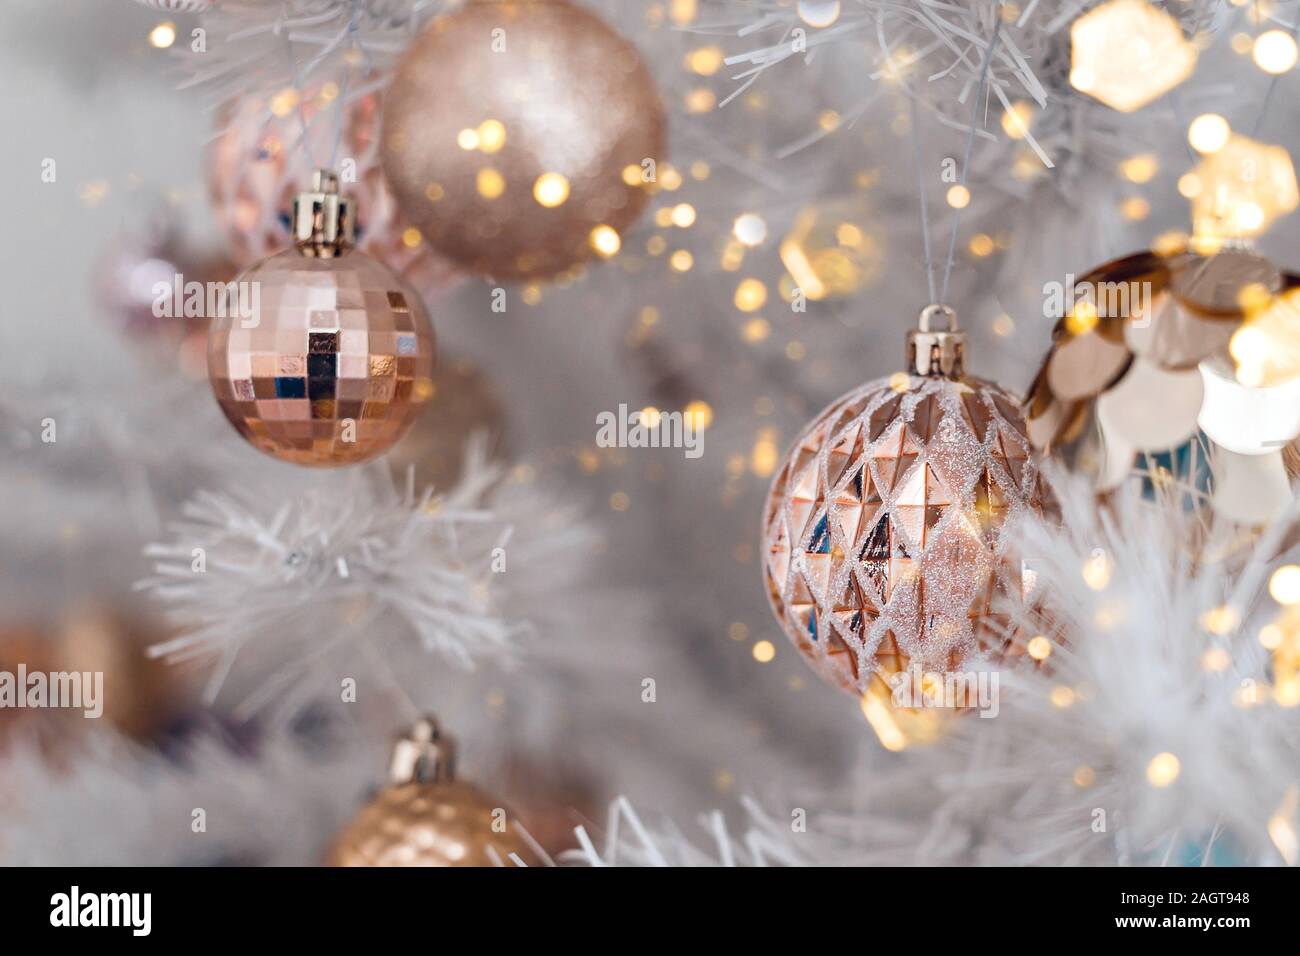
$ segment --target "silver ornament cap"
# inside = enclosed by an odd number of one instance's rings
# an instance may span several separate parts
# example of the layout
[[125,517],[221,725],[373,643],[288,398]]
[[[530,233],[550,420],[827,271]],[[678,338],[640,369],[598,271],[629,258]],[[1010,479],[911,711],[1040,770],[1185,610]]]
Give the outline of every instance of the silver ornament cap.
[[940,377],[956,380],[964,377],[966,336],[959,329],[955,311],[949,305],[931,304],[921,311],[918,321],[918,328],[909,334],[907,342],[907,366],[910,374],[925,377]]
[[330,170],[318,169],[313,174],[312,188],[296,195],[293,207],[293,235],[295,246],[302,255],[315,258],[333,258],[345,254],[355,242],[355,215],[351,199],[339,194],[338,176]]
[[427,784],[440,783],[449,783],[454,779],[455,747],[453,740],[442,735],[435,717],[427,716],[419,720],[404,734],[395,741],[389,768],[390,783],[399,784],[414,782]]

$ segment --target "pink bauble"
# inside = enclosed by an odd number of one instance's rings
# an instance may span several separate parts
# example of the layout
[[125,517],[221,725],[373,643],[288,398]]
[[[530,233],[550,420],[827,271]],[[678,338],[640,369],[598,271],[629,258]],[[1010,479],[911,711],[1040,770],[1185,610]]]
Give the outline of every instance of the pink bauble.
[[296,105],[252,96],[227,104],[218,123],[221,131],[208,150],[209,189],[215,216],[239,268],[247,267],[293,244],[290,234],[293,199],[310,179],[314,164],[327,163],[338,148],[332,166],[339,168],[343,188],[355,201],[357,212],[356,247],[393,270],[429,303],[445,293],[458,278],[448,263],[440,258],[400,214],[379,166],[376,133],[381,101],[375,92],[352,100],[340,109],[337,99],[325,102],[318,92],[305,91]]
[[867,693],[873,680],[884,680],[915,663],[928,671],[947,673],[979,650],[1000,658],[1014,644],[997,609],[998,596],[1023,597],[1022,569],[998,534],[1007,520],[1041,508],[1041,484],[1018,402],[998,386],[980,379],[901,375],[864,385],[828,406],[794,442],[770,489],[763,525],[765,586],[774,612],[793,644],[825,680],[850,692]]

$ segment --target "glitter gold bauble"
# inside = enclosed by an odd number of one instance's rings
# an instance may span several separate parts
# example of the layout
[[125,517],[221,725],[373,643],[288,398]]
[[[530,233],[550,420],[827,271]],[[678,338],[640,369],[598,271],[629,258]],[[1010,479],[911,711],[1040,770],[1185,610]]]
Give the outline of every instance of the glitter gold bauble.
[[595,255],[616,252],[614,237],[629,226],[646,201],[649,177],[665,151],[665,113],[650,73],[635,47],[591,13],[563,0],[494,3],[481,0],[433,21],[406,52],[385,95],[383,167],[402,210],[440,254],[475,272],[503,279],[551,277]]
[[384,266],[350,247],[352,216],[350,203],[339,195],[333,174],[317,173],[316,191],[300,194],[296,208],[298,245],[240,274],[227,298],[226,315],[213,318],[208,345],[209,378],[219,404],[229,421],[255,447],[283,461],[312,466],[336,466],[362,462],[385,452],[406,432],[431,391],[435,335],[419,296]]
[[455,867],[509,865],[512,853],[529,865],[536,865],[537,857],[511,824],[509,810],[474,787],[454,779],[454,753],[450,741],[440,735],[435,722],[427,718],[417,723],[409,734],[395,744],[391,769],[391,782],[345,827],[327,854],[326,865],[358,867],[403,867],[420,866]]
[[[1008,543],[998,535],[1005,521],[1042,509],[1042,487],[1017,399],[996,385],[964,374],[964,343],[951,310],[932,306],[922,314],[921,329],[909,338],[909,372],[864,385],[831,404],[797,437],[769,491],[764,520],[766,590],[778,619],[797,648],[826,681],[857,694],[880,693],[893,675],[917,667],[928,673],[949,673],[980,652],[992,663],[1022,650],[996,606],[1001,596],[1020,599],[1026,588],[1019,562],[1007,557]],[[942,316],[950,320],[947,331],[930,329]]]
[[[207,150],[208,186],[214,215],[237,267],[246,268],[292,243],[292,207],[301,185],[312,174],[311,158],[335,154],[349,165],[349,180],[344,185],[357,206],[356,247],[398,273],[429,302],[452,287],[457,278],[449,262],[436,255],[401,214],[380,169],[377,132],[381,105],[380,94],[374,92],[343,102],[340,92],[322,87],[270,97],[248,96],[227,102],[218,117],[220,132]],[[353,85],[366,82],[365,75],[353,78]]]

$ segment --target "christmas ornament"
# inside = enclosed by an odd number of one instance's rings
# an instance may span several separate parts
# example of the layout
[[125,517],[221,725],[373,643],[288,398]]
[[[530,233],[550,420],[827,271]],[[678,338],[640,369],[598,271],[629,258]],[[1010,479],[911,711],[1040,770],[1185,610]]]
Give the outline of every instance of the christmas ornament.
[[[996,385],[965,375],[965,342],[950,308],[928,306],[908,342],[908,372],[862,386],[832,404],[796,439],[768,494],[763,532],[767,592],[776,615],[793,643],[828,682],[868,697],[893,675],[916,666],[926,672],[948,673],[980,651],[994,661],[1019,650],[1003,616],[994,609],[1000,595],[1023,595],[1022,573],[998,532],[1007,520],[1042,508],[1042,487],[1016,399]],[[931,326],[946,319],[946,330]]]
[[633,45],[592,14],[563,0],[544,2],[471,2],[461,10],[436,19],[412,44],[398,67],[385,97],[383,167],[402,210],[440,254],[475,272],[499,278],[544,278],[560,273],[596,254],[611,255],[619,248],[619,237],[643,206],[665,143],[665,114],[650,73]]
[[182,371],[192,375],[196,362],[204,374],[208,322],[206,316],[175,314],[175,309],[160,310],[160,290],[170,298],[176,284],[227,282],[239,271],[226,257],[194,248],[184,237],[176,210],[168,205],[157,211],[143,228],[125,231],[111,242],[93,267],[94,291],[104,313],[124,335],[149,354],[180,365]]
[[408,433],[395,444],[387,460],[402,481],[408,469],[414,469],[415,488],[430,486],[440,490],[451,488],[461,475],[471,440],[481,435],[486,441],[486,452],[490,458],[500,458],[506,454],[504,439],[506,423],[506,408],[492,382],[480,368],[468,360],[442,361],[433,374],[431,394],[424,409]]
[[1121,112],[1132,112],[1161,96],[1181,83],[1193,72],[1197,58],[1197,46],[1184,35],[1178,20],[1165,10],[1153,6],[1146,0],[1109,0],[1075,19],[1071,27],[1071,56],[1070,83],[1077,89]]
[[208,353],[209,376],[216,398],[230,422],[255,447],[282,460],[303,465],[334,466],[361,462],[384,452],[406,432],[422,404],[430,398],[435,336],[420,298],[385,267],[352,248],[353,216],[351,200],[339,196],[336,175],[318,170],[313,191],[300,194],[295,204],[295,248],[276,255],[240,275],[234,293],[256,306],[250,318],[230,308],[212,322]]
[[[345,186],[356,206],[355,242],[358,249],[394,270],[430,303],[451,288],[457,280],[449,263],[435,254],[401,214],[379,166],[377,132],[380,107],[379,93],[369,93],[342,103],[337,89],[323,88],[302,92],[282,91],[269,101],[255,95],[230,102],[221,113],[219,134],[208,150],[208,186],[214,213],[237,265],[243,269],[292,243],[292,206],[300,185],[312,172],[310,157],[337,154],[340,165],[346,164]],[[365,82],[365,76],[353,78],[353,84]]]
[[529,866],[539,862],[528,842],[522,839],[502,804],[473,787],[454,778],[454,745],[440,734],[435,720],[429,718],[417,722],[408,735],[397,740],[392,757],[389,783],[344,829],[327,854],[326,865],[380,867],[403,866],[491,866],[500,862],[509,865],[512,853]]
[[[1178,469],[1147,474],[1148,479],[1203,497],[1210,494],[1214,509],[1231,520],[1254,524],[1268,520],[1290,501],[1289,482],[1282,451],[1300,432],[1300,319],[1292,302],[1300,281],[1241,244],[1232,244],[1206,255],[1181,246],[1164,254],[1140,253],[1103,265],[1075,282],[1053,334],[1053,345],[1031,387],[1027,401],[1028,433],[1034,444],[1069,469],[1092,475],[1100,494],[1112,491],[1133,476],[1134,464],[1165,453],[1186,462],[1193,487],[1183,488]],[[1197,465],[1201,445],[1212,459],[1208,470]]]

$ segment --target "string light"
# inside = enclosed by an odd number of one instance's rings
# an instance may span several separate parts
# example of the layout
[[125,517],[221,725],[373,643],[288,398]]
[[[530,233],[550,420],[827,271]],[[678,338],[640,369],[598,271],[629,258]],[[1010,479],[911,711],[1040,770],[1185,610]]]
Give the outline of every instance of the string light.
[[1296,40],[1291,34],[1282,30],[1274,29],[1262,33],[1255,39],[1252,50],[1252,56],[1256,65],[1265,72],[1276,75],[1286,73],[1296,65],[1298,52]]
[[1076,19],[1071,26],[1071,69],[1069,79],[1072,86],[1120,112],[1132,112],[1161,96],[1182,82],[1192,73],[1197,57],[1197,46],[1187,40],[1177,18],[1143,0],[1109,0]]
[[561,174],[553,172],[545,172],[538,177],[534,183],[533,192],[534,197],[539,204],[547,208],[552,208],[562,205],[567,199],[569,195],[569,183],[566,177]]
[[1268,587],[1270,595],[1280,604],[1288,606],[1300,603],[1300,566],[1291,564],[1283,566],[1274,571],[1270,578]]
[[149,32],[149,41],[152,46],[159,49],[165,49],[171,47],[175,41],[176,37],[175,25],[170,21],[161,21]]
[[1180,772],[1180,761],[1174,754],[1167,752],[1162,752],[1151,759],[1147,767],[1146,776],[1150,785],[1157,788],[1163,788],[1168,786],[1176,780]]
[[759,215],[752,213],[745,213],[736,218],[733,225],[733,234],[742,244],[752,247],[760,245],[764,242],[767,236],[767,224]]
[[1211,154],[1221,149],[1227,144],[1231,131],[1228,121],[1219,114],[1208,113],[1197,116],[1190,124],[1188,130],[1188,140],[1192,147],[1202,154]]
[[621,249],[621,238],[615,229],[602,223],[592,229],[589,238],[590,247],[600,255],[607,258],[616,254]]
[[734,303],[737,309],[743,312],[754,312],[761,308],[767,302],[767,290],[765,285],[761,280],[754,278],[746,278],[739,283],[734,294]]

